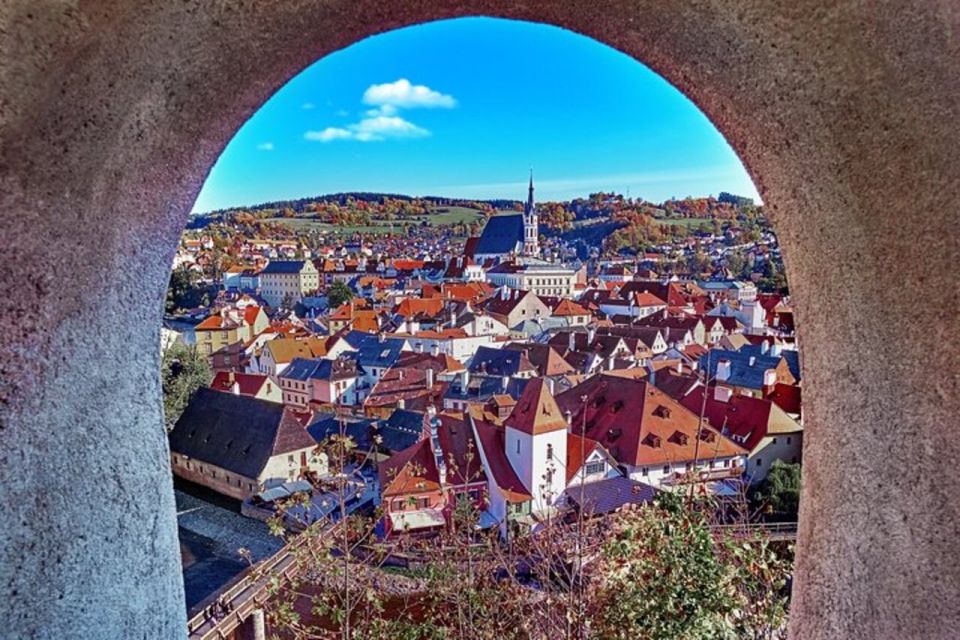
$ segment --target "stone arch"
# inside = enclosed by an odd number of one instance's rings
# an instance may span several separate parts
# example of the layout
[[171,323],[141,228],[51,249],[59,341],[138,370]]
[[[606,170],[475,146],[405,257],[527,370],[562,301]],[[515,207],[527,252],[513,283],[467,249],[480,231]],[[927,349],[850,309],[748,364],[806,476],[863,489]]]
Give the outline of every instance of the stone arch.
[[953,2],[867,4],[843,3],[829,7],[803,0],[537,2],[512,4],[486,0],[308,0],[184,2],[117,0],[82,4],[12,0],[0,6],[0,202],[4,216],[0,319],[0,573],[7,609],[4,632],[16,637],[181,638],[184,620],[167,452],[160,416],[157,339],[161,302],[175,242],[209,168],[234,131],[282,83],[317,58],[374,33],[428,20],[473,15],[526,19],[567,27],[618,48],[655,69],[701,106],[748,166],[778,228],[795,294],[808,394],[805,494],[791,627],[795,638],[951,638],[960,624],[960,477],[948,466],[960,456],[960,440],[948,433],[960,411],[957,390],[957,204],[960,200],[960,8]]

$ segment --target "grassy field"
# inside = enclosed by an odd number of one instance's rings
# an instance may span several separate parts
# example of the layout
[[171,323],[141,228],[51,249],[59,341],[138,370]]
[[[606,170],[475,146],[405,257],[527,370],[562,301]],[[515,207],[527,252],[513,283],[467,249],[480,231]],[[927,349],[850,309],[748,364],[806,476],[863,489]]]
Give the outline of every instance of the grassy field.
[[426,217],[433,226],[446,224],[469,223],[483,218],[483,212],[473,209],[462,207],[450,206],[452,207],[439,207]]
[[290,227],[297,231],[307,231],[314,230],[326,233],[401,233],[404,229],[403,222],[419,225],[426,220],[430,226],[437,226],[471,222],[482,220],[484,216],[483,211],[462,207],[439,207],[427,215],[404,218],[403,221],[391,221],[375,222],[369,225],[335,225],[318,221],[308,217],[282,218],[268,218],[267,222],[283,224]]

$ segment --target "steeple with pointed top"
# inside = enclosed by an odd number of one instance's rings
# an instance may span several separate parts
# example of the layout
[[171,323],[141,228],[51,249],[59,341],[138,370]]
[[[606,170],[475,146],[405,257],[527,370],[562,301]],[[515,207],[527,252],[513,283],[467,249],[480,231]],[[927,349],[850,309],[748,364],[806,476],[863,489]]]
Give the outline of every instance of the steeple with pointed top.
[[524,244],[523,253],[527,256],[536,256],[539,252],[538,229],[538,216],[535,205],[534,198],[534,193],[533,174],[531,168],[529,181],[528,198],[524,207],[523,219],[524,223]]

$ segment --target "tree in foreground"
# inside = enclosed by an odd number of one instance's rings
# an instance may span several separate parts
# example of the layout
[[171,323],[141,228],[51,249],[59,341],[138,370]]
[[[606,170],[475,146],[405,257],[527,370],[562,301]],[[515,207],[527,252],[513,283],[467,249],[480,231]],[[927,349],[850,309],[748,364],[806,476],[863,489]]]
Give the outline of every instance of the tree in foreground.
[[593,571],[590,637],[628,640],[708,640],[752,638],[775,638],[782,635],[786,620],[786,585],[790,564],[775,553],[769,541],[759,534],[719,533],[711,527],[709,503],[690,504],[674,494],[662,493],[653,504],[622,511],[611,519],[611,526]]
[[[297,554],[299,570],[292,581],[276,577],[268,616],[277,637],[355,640],[391,637],[400,640],[455,638],[462,640],[716,640],[783,638],[785,632],[789,562],[764,536],[742,528],[712,526],[719,508],[711,501],[663,493],[651,504],[626,508],[602,518],[548,519],[537,532],[503,541],[495,533],[478,530],[479,506],[463,494],[455,501],[446,528],[430,538],[400,536],[386,542],[373,535],[377,513],[368,518],[336,509],[343,517],[317,522],[300,536]],[[342,436],[331,440],[330,462],[344,461]],[[404,567],[387,567],[399,557],[410,564]],[[339,495],[346,498],[341,480]]]

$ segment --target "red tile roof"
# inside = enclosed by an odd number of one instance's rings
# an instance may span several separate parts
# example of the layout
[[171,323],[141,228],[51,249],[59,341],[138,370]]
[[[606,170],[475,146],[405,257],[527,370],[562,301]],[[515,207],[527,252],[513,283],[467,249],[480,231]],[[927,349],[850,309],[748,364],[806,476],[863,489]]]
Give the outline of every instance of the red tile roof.
[[505,421],[505,425],[531,435],[535,435],[568,428],[567,423],[556,401],[547,387],[546,382],[543,378],[535,378],[526,385],[514,409]]
[[479,420],[474,420],[474,426],[481,446],[496,488],[508,503],[517,503],[529,501],[532,497],[518,477],[506,456],[504,430],[492,424]]
[[[561,409],[571,411],[572,430],[579,433],[585,417],[586,432],[582,434],[598,441],[621,463],[636,466],[682,463],[693,460],[697,450],[698,416],[646,381],[598,375],[559,395],[557,400]],[[720,435],[708,426],[704,426],[699,454],[701,459],[747,455],[743,449]],[[582,398],[585,394],[588,398],[585,404]]]
[[270,382],[269,376],[258,374],[250,374],[224,371],[220,371],[215,376],[210,385],[211,388],[221,391],[228,392],[232,390],[234,382],[238,384],[240,395],[255,396],[265,384]]

